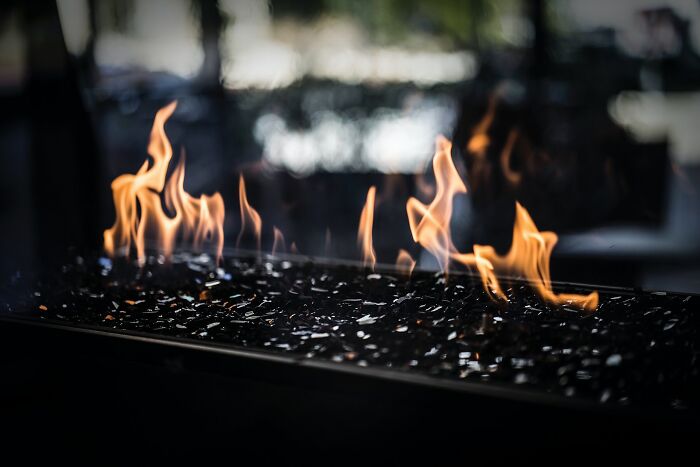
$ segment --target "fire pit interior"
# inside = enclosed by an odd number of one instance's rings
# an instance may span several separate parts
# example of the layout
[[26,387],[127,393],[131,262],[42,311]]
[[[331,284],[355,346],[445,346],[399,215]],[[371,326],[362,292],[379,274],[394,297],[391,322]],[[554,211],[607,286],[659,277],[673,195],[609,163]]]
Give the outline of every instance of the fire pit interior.
[[[601,290],[601,303],[594,313],[581,313],[580,309],[544,304],[523,281],[508,281],[503,285],[509,299],[506,304],[494,303],[482,288],[478,277],[462,274],[449,275],[418,271],[409,279],[394,271],[373,272],[357,265],[327,264],[295,259],[226,258],[218,268],[208,255],[195,256],[179,254],[167,268],[150,256],[144,267],[115,263],[106,258],[80,259],[64,267],[61,276],[32,288],[18,281],[13,287],[23,287],[25,291],[12,313],[50,322],[149,334],[286,354],[302,359],[320,359],[337,363],[496,385],[514,385],[530,390],[624,406],[698,409],[699,382],[697,296],[623,289]],[[567,286],[567,290],[590,292],[586,286]]]

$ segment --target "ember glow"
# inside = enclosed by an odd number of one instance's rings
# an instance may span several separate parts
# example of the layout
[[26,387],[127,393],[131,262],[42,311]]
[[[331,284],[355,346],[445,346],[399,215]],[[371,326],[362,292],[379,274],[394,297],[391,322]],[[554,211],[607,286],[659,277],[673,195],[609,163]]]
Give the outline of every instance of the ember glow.
[[376,262],[376,256],[373,244],[372,234],[374,215],[376,188],[375,186],[371,186],[368,191],[366,201],[362,211],[359,224],[357,237],[362,253],[364,266],[374,269]]
[[111,184],[116,217],[114,226],[104,231],[104,249],[111,256],[121,255],[128,256],[135,245],[138,262],[143,265],[146,257],[146,243],[154,244],[160,253],[169,259],[176,245],[178,234],[182,234],[182,240],[190,243],[195,250],[199,250],[209,241],[215,248],[219,260],[223,247],[223,225],[225,212],[223,199],[219,193],[194,198],[184,191],[184,157],[168,182],[165,194],[167,209],[173,212],[172,218],[163,208],[161,196],[165,188],[167,170],[173,154],[173,150],[164,128],[166,122],[175,110],[176,101],[157,111],[151,133],[148,152],[152,159],[152,164],[147,159],[136,174],[124,174],[116,178]]

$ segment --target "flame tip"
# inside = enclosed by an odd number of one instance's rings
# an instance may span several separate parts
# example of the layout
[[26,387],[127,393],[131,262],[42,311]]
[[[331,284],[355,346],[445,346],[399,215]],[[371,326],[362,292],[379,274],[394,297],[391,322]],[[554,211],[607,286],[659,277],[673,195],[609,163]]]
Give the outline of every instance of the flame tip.
[[376,256],[373,244],[373,239],[372,234],[375,204],[376,190],[376,186],[373,185],[368,189],[365,203],[361,212],[357,237],[358,243],[361,247],[363,258],[363,262],[364,266],[374,269],[376,262]]
[[252,229],[253,236],[255,237],[257,250],[260,254],[261,246],[262,220],[259,214],[249,203],[246,190],[245,180],[242,173],[239,176],[239,200],[241,219],[241,229],[237,239],[236,246],[238,249],[246,231]]

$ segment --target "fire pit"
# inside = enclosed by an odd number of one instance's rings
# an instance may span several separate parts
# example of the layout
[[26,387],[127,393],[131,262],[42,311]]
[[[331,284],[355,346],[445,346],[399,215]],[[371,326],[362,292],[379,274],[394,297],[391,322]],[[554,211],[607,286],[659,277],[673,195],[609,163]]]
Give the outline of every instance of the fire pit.
[[[437,187],[429,204],[410,197],[405,206],[412,238],[437,259],[440,272],[414,271],[415,261],[406,250],[399,250],[396,266],[378,266],[372,238],[376,189],[371,186],[359,219],[358,243],[363,259],[361,264],[306,260],[277,253],[284,248],[284,236],[276,226],[271,256],[260,254],[262,219],[248,198],[243,177],[238,181],[241,228],[236,244],[249,237],[257,248],[252,254],[223,257],[225,204],[220,194],[191,196],[184,189],[184,158],[166,180],[173,152],[164,125],[175,110],[175,102],[156,113],[148,149],[151,158],[134,174],[123,174],[112,182],[116,221],[104,234],[104,247],[109,257],[78,258],[61,271],[35,283],[16,278],[11,287],[17,300],[4,305],[10,315],[72,326],[95,328],[288,355],[294,359],[331,362],[342,368],[350,366],[376,369],[393,377],[399,374],[435,380],[522,388],[530,391],[611,405],[697,410],[700,391],[697,296],[559,284],[550,278],[549,259],[558,237],[552,232],[540,232],[525,208],[517,202],[511,249],[503,256],[490,246],[475,245],[470,253],[458,251],[449,233],[455,195],[468,192],[452,159],[452,145],[445,137],[437,137],[433,166]],[[481,151],[488,142],[479,129],[473,139]],[[467,266],[474,274],[450,271],[454,264]],[[191,254],[178,251],[209,249],[213,254]]]
[[[10,316],[80,327],[146,335],[292,356],[296,359],[331,362],[342,368],[349,366],[373,368],[391,375],[430,377],[440,381],[471,382],[498,387],[504,386],[606,404],[686,410],[698,409],[700,389],[697,306],[700,300],[697,296],[618,289],[600,289],[601,302],[595,313],[582,313],[578,308],[549,305],[538,298],[524,281],[510,280],[502,283],[508,302],[493,302],[481,286],[479,278],[466,274],[450,274],[417,271],[409,278],[392,269],[369,270],[357,265],[268,258],[228,257],[218,268],[210,256],[177,254],[170,265],[162,265],[152,255],[142,268],[124,261],[80,258],[51,279],[34,285],[18,280],[12,288],[23,291],[16,303],[5,307]],[[590,287],[569,285],[566,290],[587,293]]]

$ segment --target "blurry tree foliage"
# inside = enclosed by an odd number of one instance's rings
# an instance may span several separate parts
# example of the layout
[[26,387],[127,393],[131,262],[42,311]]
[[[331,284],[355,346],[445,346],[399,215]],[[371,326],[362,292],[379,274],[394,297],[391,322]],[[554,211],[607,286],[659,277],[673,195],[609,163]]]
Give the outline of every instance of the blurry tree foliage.
[[421,34],[434,36],[445,41],[454,46],[477,47],[502,42],[503,38],[501,26],[499,22],[501,15],[508,13],[517,14],[523,2],[515,0],[501,0],[497,1],[481,0],[376,0],[372,1],[342,0],[311,0],[300,7],[299,2],[292,0],[271,0],[272,13],[277,17],[291,16],[306,19],[323,15],[350,16],[365,26],[374,41],[387,44],[406,41]]

